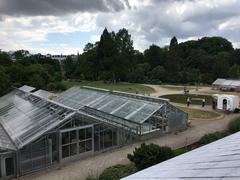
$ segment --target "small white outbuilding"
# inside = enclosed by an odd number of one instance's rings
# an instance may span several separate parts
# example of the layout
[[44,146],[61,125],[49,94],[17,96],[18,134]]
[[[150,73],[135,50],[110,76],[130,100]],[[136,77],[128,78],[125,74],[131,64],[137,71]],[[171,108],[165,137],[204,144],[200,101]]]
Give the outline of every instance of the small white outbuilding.
[[213,97],[213,107],[220,110],[224,110],[233,111],[238,108],[239,108],[239,96],[223,94],[214,94]]

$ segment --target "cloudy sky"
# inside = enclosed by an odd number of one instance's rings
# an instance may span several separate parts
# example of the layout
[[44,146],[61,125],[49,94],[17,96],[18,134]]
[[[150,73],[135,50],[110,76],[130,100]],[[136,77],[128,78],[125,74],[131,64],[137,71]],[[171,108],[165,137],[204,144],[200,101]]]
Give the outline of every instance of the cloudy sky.
[[81,52],[85,44],[89,42],[94,42],[98,40],[105,26],[111,31],[116,31],[121,28],[127,28],[131,34],[136,49],[143,50],[153,43],[162,46],[167,45],[172,37],[176,36],[181,42],[190,39],[197,39],[204,36],[223,36],[233,42],[234,47],[240,47],[240,0],[0,0],[0,49],[9,50],[25,49],[35,53],[39,52],[45,54],[49,53],[56,54],[69,54]]

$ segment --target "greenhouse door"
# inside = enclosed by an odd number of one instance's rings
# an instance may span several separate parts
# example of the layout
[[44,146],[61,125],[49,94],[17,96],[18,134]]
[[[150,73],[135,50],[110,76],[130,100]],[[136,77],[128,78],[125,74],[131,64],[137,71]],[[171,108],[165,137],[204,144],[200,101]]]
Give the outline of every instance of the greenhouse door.
[[60,136],[61,141],[60,150],[61,151],[60,156],[60,160],[64,161],[68,161],[69,160],[74,159],[78,156],[79,157],[83,157],[93,153],[93,126],[91,125],[89,126],[85,126],[77,128],[72,129],[68,129],[61,131]]
[[0,179],[7,179],[15,177],[15,163],[13,153],[9,153],[1,155],[1,172],[0,177],[1,177]]

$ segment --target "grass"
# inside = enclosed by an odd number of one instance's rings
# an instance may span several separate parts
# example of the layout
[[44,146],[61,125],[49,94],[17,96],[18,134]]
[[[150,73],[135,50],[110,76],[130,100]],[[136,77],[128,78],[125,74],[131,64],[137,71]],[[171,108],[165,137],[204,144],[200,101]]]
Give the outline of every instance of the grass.
[[203,120],[210,119],[218,119],[223,116],[222,115],[222,114],[215,112],[211,111],[207,111],[196,109],[192,109],[183,107],[179,107],[179,108],[189,114],[188,115],[188,116],[190,120],[199,119]]
[[153,88],[139,84],[127,83],[119,83],[115,84],[105,83],[102,81],[83,81],[79,82],[75,81],[63,81],[63,84],[68,88],[70,88],[74,86],[88,86],[93,87],[106,89],[110,90],[123,91],[121,92],[135,93],[137,92],[143,94],[147,94],[155,92]]
[[201,93],[212,95],[215,94],[226,94],[240,96],[240,92],[234,92],[222,91],[213,90],[209,91],[201,91]]
[[191,104],[197,105],[201,105],[202,103],[202,99],[205,98],[205,104],[207,105],[211,105],[212,103],[212,96],[208,95],[191,94],[186,95],[184,94],[173,94],[169,95],[165,95],[159,97],[161,98],[164,98],[168,99],[172,102],[184,104],[188,103],[187,102],[187,98],[190,97],[191,99]]
[[184,91],[184,87],[186,87],[187,90],[191,90],[196,89],[196,87],[190,86],[182,86],[168,85],[160,85],[160,87],[175,91]]

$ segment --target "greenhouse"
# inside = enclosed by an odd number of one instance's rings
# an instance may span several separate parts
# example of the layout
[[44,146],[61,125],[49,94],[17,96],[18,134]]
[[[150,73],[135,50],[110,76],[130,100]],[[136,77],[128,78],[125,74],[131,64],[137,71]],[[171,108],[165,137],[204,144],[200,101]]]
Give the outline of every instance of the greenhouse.
[[87,157],[92,155],[138,141],[139,140],[161,135],[162,134],[184,129],[187,127],[187,114],[172,105],[165,99],[154,98],[147,96],[131,94],[88,87],[73,87],[62,93],[57,95],[44,90],[37,90],[36,88],[28,86],[23,86],[16,89],[10,93],[0,98],[0,178],[7,179],[20,176],[40,170],[52,166],[58,166],[66,162]]
[[223,79],[218,79],[216,80],[212,83],[212,85],[213,89],[217,90],[228,91],[235,91],[239,92],[240,90],[240,80]]

